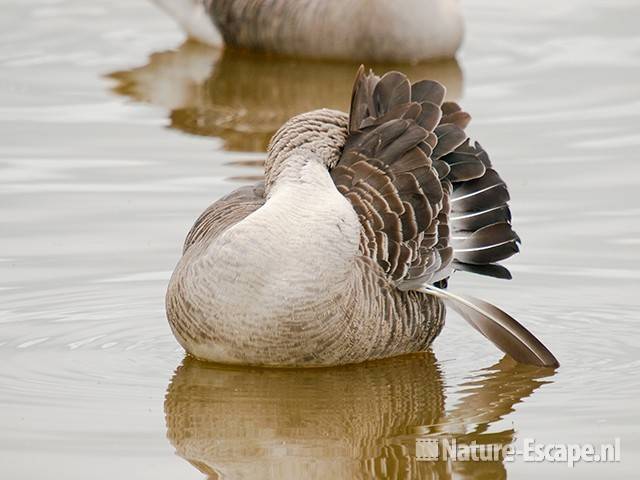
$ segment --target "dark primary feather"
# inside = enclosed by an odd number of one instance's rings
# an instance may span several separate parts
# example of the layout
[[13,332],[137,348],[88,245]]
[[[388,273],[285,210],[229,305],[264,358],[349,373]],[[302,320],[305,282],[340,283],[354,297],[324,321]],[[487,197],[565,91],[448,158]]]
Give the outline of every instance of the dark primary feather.
[[453,263],[454,270],[464,271],[480,275],[507,280],[513,279],[509,270],[505,267],[499,264],[494,263],[478,265],[468,264],[454,260]]
[[495,170],[488,168],[482,177],[462,183],[456,190],[453,195],[452,202],[455,206],[455,210],[461,212],[471,212],[480,211],[499,206],[506,205],[510,197],[506,185]]
[[527,329],[508,314],[494,305],[477,298],[467,295],[454,294],[438,289],[432,289],[439,295],[446,299],[448,304],[464,318],[467,322],[504,352],[520,363],[550,367],[558,367],[559,363],[552,353]]
[[518,246],[519,238],[506,221],[485,226],[473,232],[468,237],[454,237],[453,244],[456,254],[456,259],[461,262],[472,264],[487,264],[496,262],[508,258],[519,251]]

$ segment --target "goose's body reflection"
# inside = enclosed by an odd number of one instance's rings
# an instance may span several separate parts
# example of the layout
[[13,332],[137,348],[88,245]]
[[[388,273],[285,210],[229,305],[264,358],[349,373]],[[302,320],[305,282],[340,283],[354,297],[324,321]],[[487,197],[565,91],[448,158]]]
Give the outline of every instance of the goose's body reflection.
[[[115,72],[109,75],[117,81],[114,91],[137,100],[168,108],[172,127],[192,134],[219,137],[224,140],[225,149],[237,151],[264,151],[270,138],[281,125],[293,115],[319,108],[328,108],[347,111],[354,74],[359,64],[347,62],[323,62],[272,57],[228,50],[222,51],[198,44],[187,42],[175,50],[153,54],[146,65],[126,71]],[[413,80],[427,78],[440,81],[447,87],[447,99],[456,101],[462,94],[462,73],[455,59],[441,62],[412,65],[367,65],[381,72],[399,68]]]
[[497,364],[478,373],[463,389],[463,398],[449,410],[445,408],[444,382],[439,367],[432,354],[425,353],[339,368],[295,370],[231,367],[206,364],[186,357],[169,385],[165,403],[168,437],[180,455],[211,478],[266,479],[447,478],[507,478],[503,462],[422,462],[415,459],[415,440],[426,436],[456,438],[459,443],[512,443],[513,430],[485,434],[489,425],[511,411],[513,406],[531,394],[554,370],[518,365],[506,358]]

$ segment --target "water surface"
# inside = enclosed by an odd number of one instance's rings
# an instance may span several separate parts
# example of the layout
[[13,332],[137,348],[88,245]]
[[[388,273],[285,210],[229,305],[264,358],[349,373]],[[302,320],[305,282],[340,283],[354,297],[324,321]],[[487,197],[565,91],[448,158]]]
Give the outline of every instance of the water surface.
[[[467,40],[457,61],[402,67],[412,78],[434,77],[475,117],[468,131],[483,144],[510,187],[515,227],[523,240],[523,252],[508,263],[515,277],[509,282],[456,275],[451,287],[498,303],[538,334],[563,364],[557,372],[513,365],[453,314],[430,353],[358,366],[304,372],[226,368],[185,360],[165,321],[163,301],[165,286],[189,226],[209,202],[258,176],[269,136],[288,116],[317,107],[346,108],[356,65],[265,59],[185,43],[173,23],[145,1],[7,0],[0,23],[0,221],[0,470],[5,478],[204,478],[307,478],[404,478],[629,478],[639,469],[640,437],[638,332],[640,277],[640,163],[640,36],[636,23],[640,8],[633,0],[602,2],[591,0],[509,2],[505,0],[466,1]],[[506,444],[529,436],[548,443],[606,443],[621,438],[622,463],[581,465],[569,470],[564,464],[415,462],[414,438],[426,435]]]

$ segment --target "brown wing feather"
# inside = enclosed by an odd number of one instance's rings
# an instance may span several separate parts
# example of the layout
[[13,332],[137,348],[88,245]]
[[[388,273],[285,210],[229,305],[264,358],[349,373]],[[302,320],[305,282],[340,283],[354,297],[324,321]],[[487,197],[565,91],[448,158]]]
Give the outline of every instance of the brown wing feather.
[[[411,84],[405,75],[393,71],[379,77],[361,67],[357,74],[352,96],[348,137],[340,159],[331,174],[337,187],[353,205],[362,223],[361,253],[375,260],[400,289],[414,289],[424,284],[438,282],[448,277],[453,269],[455,252],[451,240],[450,216],[452,207],[452,196],[457,192],[457,210],[467,205],[463,193],[492,181],[496,175],[484,150],[477,144],[471,145],[464,130],[471,117],[455,103],[444,102],[445,88],[437,82],[424,80]],[[488,195],[499,208],[462,224],[466,227],[473,222],[473,232],[489,225],[486,221],[507,222],[506,226],[486,229],[463,244],[467,251],[456,262],[488,263],[515,251],[510,228],[507,200],[500,187],[488,194],[479,194],[481,200]],[[482,242],[504,243],[479,255],[472,249]]]
[[[361,252],[377,262],[400,289],[416,280],[424,282],[451,263],[451,254],[447,239],[440,238],[443,232],[439,225],[446,226],[449,204],[445,197],[450,191],[450,184],[443,178],[450,170],[444,161],[435,168],[431,158],[433,150],[438,144],[436,129],[443,115],[441,108],[445,93],[444,87],[436,82],[424,81],[411,85],[406,76],[398,72],[389,72],[381,78],[360,68],[355,82],[352,99],[349,126],[349,135],[340,160],[331,173],[338,188],[351,202],[359,216],[362,226]],[[440,148],[443,154],[462,143],[466,137],[456,140],[455,131],[450,142]]]

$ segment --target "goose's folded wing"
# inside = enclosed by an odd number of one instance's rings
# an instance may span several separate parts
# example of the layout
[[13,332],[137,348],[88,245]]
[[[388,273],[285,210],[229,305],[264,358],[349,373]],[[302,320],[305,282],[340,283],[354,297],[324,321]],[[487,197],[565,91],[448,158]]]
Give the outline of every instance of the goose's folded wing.
[[338,189],[350,201],[359,216],[362,227],[361,253],[375,260],[399,289],[414,289],[426,283],[438,282],[448,277],[453,269],[454,250],[450,244],[449,213],[454,184],[482,177],[487,169],[481,151],[470,145],[463,129],[471,118],[454,103],[444,102],[445,88],[437,82],[426,80],[411,84],[405,75],[391,71],[380,78],[371,73],[366,74],[361,66],[354,85],[349,122],[349,135],[339,161],[330,173]]

